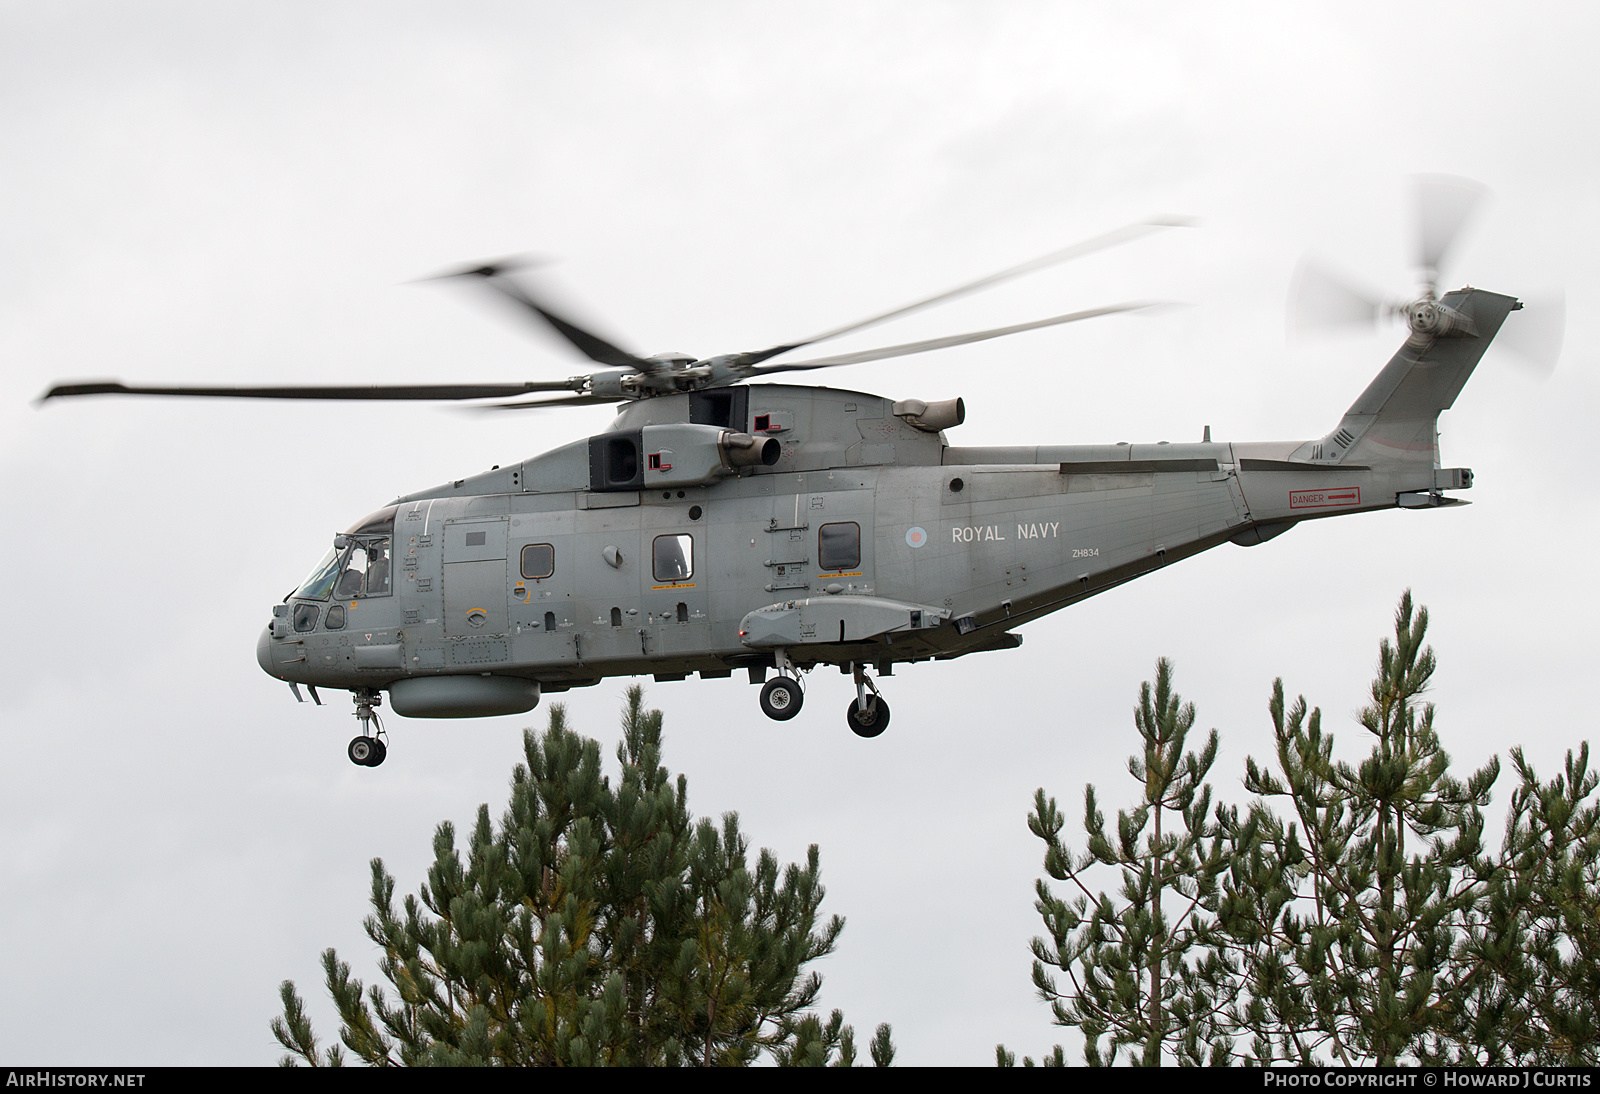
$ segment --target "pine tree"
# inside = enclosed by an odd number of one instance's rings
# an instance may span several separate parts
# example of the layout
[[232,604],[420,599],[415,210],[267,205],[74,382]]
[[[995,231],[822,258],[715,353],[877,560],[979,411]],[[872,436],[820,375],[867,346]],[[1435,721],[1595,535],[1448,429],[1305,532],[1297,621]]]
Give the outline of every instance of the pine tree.
[[[1130,1063],[1158,1065],[1169,1059],[1192,1065],[1225,1055],[1227,1042],[1216,1023],[1227,1002],[1221,990],[1229,975],[1213,942],[1216,881],[1227,862],[1224,844],[1211,813],[1212,790],[1205,780],[1217,752],[1218,736],[1213,729],[1199,753],[1185,750],[1196,712],[1172,690],[1172,665],[1164,658],[1157,663],[1155,684],[1144,683],[1133,717],[1144,748],[1128,760],[1128,772],[1141,786],[1141,800],[1132,812],[1118,812],[1115,833],[1108,833],[1094,786],[1085,787],[1084,819],[1088,850],[1078,856],[1059,837],[1065,823],[1055,800],[1039,788],[1028,826],[1046,844],[1045,869],[1053,879],[1069,883],[1079,894],[1070,901],[1056,897],[1043,879],[1037,883],[1037,906],[1050,935],[1032,943],[1034,984],[1058,1023],[1082,1031],[1086,1061],[1092,1065],[1113,1064],[1124,1048]],[[1122,879],[1118,894],[1091,891],[1091,869],[1113,867]],[[1052,968],[1067,980],[1062,987]]]
[[[1128,768],[1144,785],[1144,801],[1119,817],[1115,839],[1107,835],[1093,786],[1085,790],[1088,853],[1076,857],[1059,839],[1063,823],[1055,802],[1039,791],[1028,824],[1047,843],[1046,871],[1079,891],[1069,903],[1038,882],[1038,907],[1051,937],[1034,941],[1033,978],[1058,1023],[1081,1030],[1089,1063],[1108,1063],[1126,1046],[1128,1062],[1219,1062],[1363,1065],[1414,1064],[1600,1064],[1600,776],[1590,770],[1587,744],[1568,754],[1562,774],[1543,782],[1518,748],[1510,752],[1517,779],[1500,848],[1485,847],[1483,811],[1500,770],[1495,758],[1462,780],[1452,775],[1426,692],[1437,665],[1425,639],[1429,617],[1405,594],[1396,613],[1392,639],[1383,640],[1369,702],[1358,715],[1371,749],[1358,764],[1341,761],[1318,710],[1288,701],[1280,678],[1269,701],[1275,751],[1270,762],[1247,760],[1244,783],[1254,802],[1210,808],[1210,789],[1202,783],[1215,752],[1215,735],[1200,755],[1175,759],[1194,717],[1170,692],[1170,665],[1159,663],[1153,702],[1146,684],[1135,720],[1146,750]],[[1115,865],[1123,872],[1121,898],[1090,892],[1088,869]],[[1015,1054],[997,1045],[997,1064],[1011,1066]],[[1180,824],[1163,828],[1162,809],[1171,808]],[[1065,1063],[1060,1045],[1045,1065]]]
[[[822,985],[809,963],[833,951],[844,923],[838,916],[823,921],[818,849],[811,847],[805,864],[783,868],[763,849],[752,872],[737,816],[691,820],[684,776],[673,779],[661,764],[661,714],[643,709],[642,688],[630,689],[617,756],[623,772],[615,787],[601,772],[599,745],[568,730],[563,707],[554,706],[544,734],[525,733],[525,758],[512,775],[510,803],[498,828],[481,805],[463,863],[452,824],[439,825],[427,882],[395,908],[393,879],[375,858],[367,933],[382,952],[378,967],[395,994],[364,986],[331,948],[322,955],[326,984],[341,1019],[340,1040],[355,1058],[372,1065],[748,1065],[765,1052],[779,1063],[853,1063],[855,1035],[836,1010],[826,1025],[810,1013]],[[348,1059],[338,1046],[320,1049],[292,981],[282,984],[283,1015],[271,1024],[288,1064],[337,1065]],[[882,1025],[870,1049],[875,1062],[886,1065],[894,1054],[888,1025]]]
[[[1303,697],[1285,720],[1281,680],[1275,683],[1272,704],[1279,774],[1272,775],[1251,759],[1245,786],[1265,799],[1285,798],[1307,840],[1303,850],[1292,825],[1286,829],[1264,808],[1256,811],[1254,836],[1284,847],[1264,857],[1285,872],[1304,871],[1304,883],[1278,890],[1309,898],[1309,915],[1286,906],[1279,920],[1280,940],[1288,945],[1300,982],[1286,968],[1276,981],[1253,952],[1245,957],[1255,976],[1250,1001],[1286,996],[1276,1019],[1279,1030],[1300,1033],[1294,1058],[1309,1061],[1314,1039],[1322,1039],[1339,1063],[1393,1066],[1403,1058],[1430,1061],[1438,1053],[1435,1035],[1443,1015],[1459,1012],[1471,988],[1454,959],[1473,907],[1487,888],[1481,811],[1500,769],[1496,758],[1461,782],[1449,774],[1450,761],[1434,729],[1435,707],[1420,700],[1437,666],[1432,649],[1423,644],[1428,622],[1427,609],[1415,610],[1408,590],[1395,614],[1394,641],[1381,642],[1378,669],[1359,722],[1373,739],[1371,753],[1357,766],[1332,760],[1333,739],[1322,735],[1318,711],[1305,721]],[[1249,855],[1250,844],[1236,838],[1236,852]],[[1296,994],[1309,1003],[1309,1011],[1293,1002]]]
[[1589,768],[1588,743],[1566,754],[1563,774],[1543,783],[1518,747],[1510,754],[1521,783],[1511,799],[1502,849],[1485,898],[1472,911],[1461,961],[1472,970],[1469,1000],[1447,1033],[1450,1057],[1457,1062],[1487,1066],[1560,1065],[1593,1067],[1600,1063],[1600,805],[1592,797],[1600,780]]
[[1286,1061],[1308,1067],[1324,1060],[1318,1053],[1326,1047],[1346,1067],[1353,1061],[1344,1046],[1350,1032],[1341,1023],[1346,1000],[1328,957],[1348,926],[1332,914],[1316,879],[1347,856],[1356,827],[1331,783],[1333,737],[1322,733],[1320,710],[1307,711],[1303,696],[1286,711],[1282,681],[1277,680],[1269,704],[1276,748],[1276,776],[1247,758],[1245,787],[1265,797],[1284,796],[1296,807],[1296,819],[1285,823],[1262,801],[1249,808],[1241,821],[1237,809],[1229,812],[1230,867],[1219,909],[1219,922],[1240,974],[1231,1023],[1243,1043],[1237,1050],[1245,1063],[1262,1066]]

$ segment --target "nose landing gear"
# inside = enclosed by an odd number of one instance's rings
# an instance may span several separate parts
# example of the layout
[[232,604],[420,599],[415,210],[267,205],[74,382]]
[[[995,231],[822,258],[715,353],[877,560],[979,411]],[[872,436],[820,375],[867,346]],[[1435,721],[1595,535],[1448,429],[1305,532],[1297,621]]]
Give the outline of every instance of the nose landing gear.
[[356,707],[355,715],[361,724],[361,734],[352,739],[347,748],[347,754],[350,760],[359,766],[375,767],[383,763],[388,751],[382,737],[386,735],[375,708],[382,704],[381,695],[372,688],[352,689],[352,697]]
[[860,737],[869,738],[878,736],[887,728],[890,718],[889,706],[879,693],[874,680],[866,674],[865,668],[860,662],[852,663],[852,671],[857,690],[857,699],[851,702],[847,710],[847,721],[852,731]]

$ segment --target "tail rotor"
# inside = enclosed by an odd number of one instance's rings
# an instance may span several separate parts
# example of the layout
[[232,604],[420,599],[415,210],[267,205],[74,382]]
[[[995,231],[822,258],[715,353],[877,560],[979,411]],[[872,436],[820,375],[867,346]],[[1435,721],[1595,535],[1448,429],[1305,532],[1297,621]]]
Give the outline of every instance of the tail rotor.
[[[1398,317],[1404,319],[1415,337],[1428,338],[1452,330],[1470,329],[1465,319],[1440,302],[1440,284],[1448,260],[1489,191],[1479,183],[1451,176],[1427,175],[1413,178],[1413,198],[1416,223],[1415,261],[1421,292],[1414,301],[1387,297],[1309,260],[1302,260],[1292,277],[1288,302],[1288,330],[1292,337],[1372,328]],[[1556,293],[1519,304],[1521,314],[1509,320],[1495,341],[1542,377],[1548,377],[1560,356],[1565,326],[1565,295]]]

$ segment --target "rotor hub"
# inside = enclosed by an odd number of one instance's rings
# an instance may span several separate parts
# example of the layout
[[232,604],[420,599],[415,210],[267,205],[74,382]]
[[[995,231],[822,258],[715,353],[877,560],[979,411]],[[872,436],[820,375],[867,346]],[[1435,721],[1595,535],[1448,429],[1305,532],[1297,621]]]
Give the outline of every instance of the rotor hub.
[[1403,311],[1408,325],[1413,334],[1419,337],[1434,338],[1458,333],[1473,334],[1472,325],[1469,319],[1454,309],[1429,297],[1425,297],[1405,307]]

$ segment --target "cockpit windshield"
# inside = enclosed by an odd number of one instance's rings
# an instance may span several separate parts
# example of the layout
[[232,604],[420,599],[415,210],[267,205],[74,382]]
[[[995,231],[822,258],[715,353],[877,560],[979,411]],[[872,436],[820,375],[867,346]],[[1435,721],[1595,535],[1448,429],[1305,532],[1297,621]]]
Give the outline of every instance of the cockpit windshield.
[[322,600],[332,595],[342,600],[366,597],[388,596],[392,593],[391,552],[395,507],[390,507],[361,520],[348,532],[335,537],[334,547],[293,595],[299,599]]
[[327,598],[335,584],[344,552],[336,548],[330,551],[299,587],[293,596],[302,599],[314,599],[318,600]]

